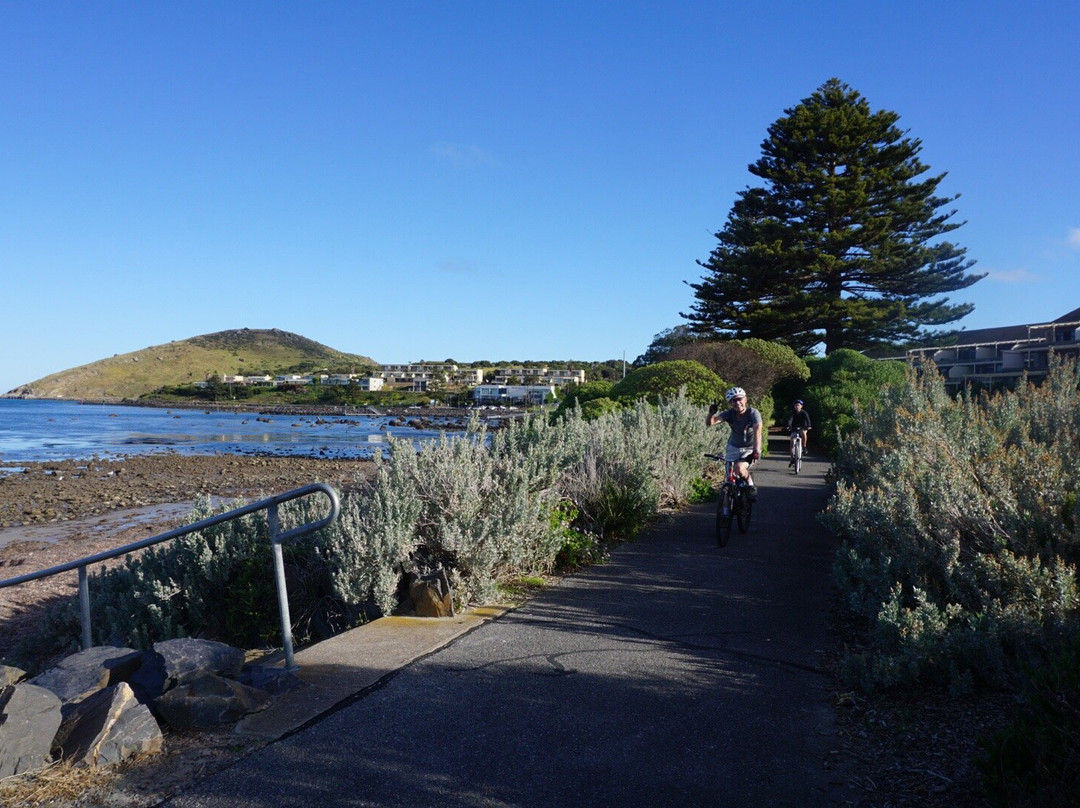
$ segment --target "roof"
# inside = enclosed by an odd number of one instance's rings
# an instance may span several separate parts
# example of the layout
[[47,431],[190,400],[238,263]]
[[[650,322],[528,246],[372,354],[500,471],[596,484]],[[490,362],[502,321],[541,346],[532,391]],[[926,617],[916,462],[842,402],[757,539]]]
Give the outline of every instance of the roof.
[[1080,307],[1058,318],[1050,323],[1038,323],[961,331],[956,334],[958,340],[956,345],[966,345],[1016,341],[1028,339],[1033,337],[1037,338],[1041,335],[1031,333],[1030,329],[1058,323],[1065,323],[1080,322]]

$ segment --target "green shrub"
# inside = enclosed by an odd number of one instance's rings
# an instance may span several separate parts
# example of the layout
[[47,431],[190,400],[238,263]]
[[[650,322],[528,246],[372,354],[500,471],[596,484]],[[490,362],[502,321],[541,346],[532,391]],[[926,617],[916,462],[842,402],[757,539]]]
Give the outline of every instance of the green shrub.
[[1009,724],[981,742],[982,753],[978,762],[986,794],[992,805],[1008,808],[1063,808],[1076,805],[1080,789],[1080,635],[1076,635],[1045,665],[1032,672],[1019,707]]
[[602,416],[615,411],[621,408],[620,404],[612,399],[605,397],[592,399],[584,403],[581,409],[582,417],[589,421],[593,421]]
[[708,481],[701,476],[691,481],[691,487],[688,496],[688,502],[694,504],[698,504],[715,500],[717,496],[716,488]]
[[554,417],[563,417],[576,407],[585,407],[587,403],[596,400],[610,400],[611,391],[615,383],[609,380],[598,380],[577,385],[572,385],[564,393],[554,413]]
[[780,343],[754,338],[749,338],[736,341],[757,354],[770,364],[773,372],[770,387],[783,380],[796,380],[806,382],[810,377],[810,370],[805,360],[794,352],[789,346]]
[[673,398],[682,391],[693,404],[706,405],[717,400],[723,394],[724,382],[716,374],[698,362],[689,360],[674,360],[661,362],[634,370],[612,388],[610,398],[630,402],[643,398],[655,404],[662,398]]
[[757,339],[739,340],[716,340],[687,342],[673,347],[667,358],[671,360],[692,360],[698,362],[724,379],[732,380],[746,390],[752,402],[760,402],[778,382],[787,379],[805,381],[811,372],[805,362],[786,346]]
[[879,361],[868,358],[853,350],[840,349],[823,358],[809,359],[810,380],[803,396],[808,411],[815,426],[813,442],[827,452],[834,453],[837,449],[839,440],[852,433],[858,426],[858,408],[872,406],[886,389],[904,385],[906,364],[898,361]]
[[576,529],[574,525],[580,517],[580,510],[569,500],[563,500],[555,505],[551,512],[552,527],[561,540],[562,544],[555,557],[555,569],[566,572],[601,561],[604,553],[604,548],[596,536]]

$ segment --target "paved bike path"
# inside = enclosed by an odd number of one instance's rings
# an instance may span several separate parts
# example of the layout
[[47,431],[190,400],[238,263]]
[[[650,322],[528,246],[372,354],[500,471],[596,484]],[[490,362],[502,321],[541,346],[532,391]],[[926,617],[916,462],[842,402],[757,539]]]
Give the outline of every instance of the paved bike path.
[[176,808],[271,806],[812,806],[842,804],[841,776],[832,769],[834,740],[827,678],[819,666],[825,641],[830,570],[835,542],[812,518],[825,502],[824,463],[811,457],[798,477],[791,475],[782,452],[760,462],[755,474],[761,494],[748,535],[733,534],[727,548],[715,546],[712,506],[698,506],[667,518],[641,538],[618,549],[608,563],[574,574],[518,609],[486,623],[392,675],[384,684],[311,726],[258,751],[165,803]]

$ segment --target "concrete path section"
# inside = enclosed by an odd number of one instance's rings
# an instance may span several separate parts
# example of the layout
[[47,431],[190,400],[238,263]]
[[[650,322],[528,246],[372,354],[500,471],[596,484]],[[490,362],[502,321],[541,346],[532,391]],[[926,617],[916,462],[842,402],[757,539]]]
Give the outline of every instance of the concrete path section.
[[296,667],[295,674],[304,686],[278,696],[271,707],[264,711],[250,715],[237,724],[236,731],[242,735],[272,742],[297,729],[421,657],[433,652],[484,622],[505,612],[505,607],[476,608],[454,617],[442,619],[399,616],[385,617],[297,652],[294,657]]
[[[516,610],[477,625],[459,623],[456,636],[431,638],[433,654],[419,641],[400,658],[415,660],[322,718],[258,750],[165,803],[174,808],[234,808],[274,806],[596,806],[828,806],[845,804],[844,775],[838,769],[828,677],[820,665],[827,635],[827,605],[835,541],[813,518],[826,501],[825,463],[811,457],[800,476],[793,476],[782,451],[761,462],[755,474],[761,492],[750,531],[718,549],[714,538],[712,505],[698,506],[665,519],[645,535],[619,548],[607,562],[569,577]],[[409,645],[409,623],[387,623],[367,650],[352,636],[320,661],[330,681],[354,668],[369,669],[342,690],[347,691],[377,674],[375,646]]]

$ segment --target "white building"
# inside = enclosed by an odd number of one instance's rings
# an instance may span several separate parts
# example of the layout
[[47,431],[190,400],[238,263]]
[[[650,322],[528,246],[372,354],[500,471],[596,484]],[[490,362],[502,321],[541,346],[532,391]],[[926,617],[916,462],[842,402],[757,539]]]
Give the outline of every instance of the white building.
[[358,374],[332,374],[322,383],[332,386],[349,386],[356,385],[360,390],[367,391],[377,391],[383,389],[384,381],[381,377],[376,377],[362,376]]
[[518,384],[530,383],[551,385],[557,387],[569,384],[583,384],[585,380],[585,371],[566,368],[553,369],[541,366],[505,366],[487,370],[488,383],[505,385],[514,382]]
[[483,379],[482,369],[461,368],[455,364],[418,362],[407,364],[386,364],[379,367],[380,376],[391,384],[408,385],[415,390],[426,390],[430,382],[456,386],[471,386],[480,383]]
[[499,404],[543,404],[556,398],[555,388],[551,385],[518,385],[490,384],[486,383],[475,386],[472,395],[474,403]]

